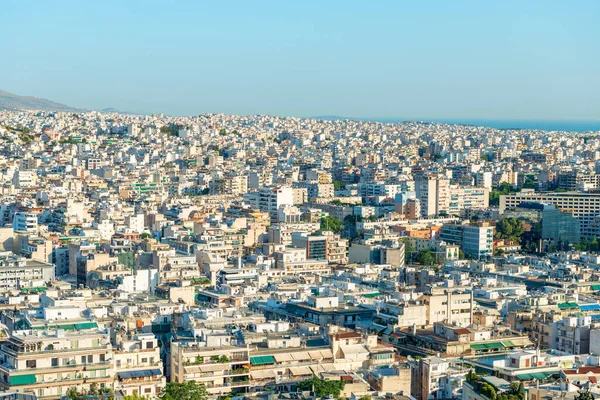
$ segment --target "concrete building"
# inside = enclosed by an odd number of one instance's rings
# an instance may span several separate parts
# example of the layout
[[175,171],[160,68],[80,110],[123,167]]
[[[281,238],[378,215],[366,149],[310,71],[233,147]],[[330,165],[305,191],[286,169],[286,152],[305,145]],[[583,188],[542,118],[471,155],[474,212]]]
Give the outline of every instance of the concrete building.
[[532,190],[522,190],[521,192],[500,196],[499,210],[502,215],[507,210],[517,208],[522,202],[533,202],[538,203],[553,204],[560,210],[564,212],[570,212],[573,216],[579,220],[581,229],[581,236],[587,238],[592,238],[600,235],[600,201],[600,193],[575,192],[553,193],[538,193]]

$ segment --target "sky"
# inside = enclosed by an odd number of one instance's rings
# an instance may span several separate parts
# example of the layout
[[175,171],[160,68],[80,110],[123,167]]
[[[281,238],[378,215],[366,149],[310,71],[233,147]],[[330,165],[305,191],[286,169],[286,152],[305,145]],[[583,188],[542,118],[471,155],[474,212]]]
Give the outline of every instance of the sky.
[[0,89],[22,95],[33,95],[73,106],[90,109],[116,108],[122,111],[184,115],[219,112],[234,114],[267,114],[304,117],[332,115],[357,118],[458,119],[600,120],[600,23],[600,1],[507,0],[499,1],[400,1],[305,0],[297,1],[200,1],[150,0],[54,1],[2,0],[0,7]]

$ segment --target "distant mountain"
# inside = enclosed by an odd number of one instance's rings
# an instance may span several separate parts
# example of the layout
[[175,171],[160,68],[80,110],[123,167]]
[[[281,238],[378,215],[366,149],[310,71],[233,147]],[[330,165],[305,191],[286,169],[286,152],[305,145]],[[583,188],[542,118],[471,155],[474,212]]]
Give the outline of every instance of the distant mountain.
[[20,96],[1,90],[0,91],[0,109],[16,110],[34,110],[53,111],[72,112],[85,111],[83,110],[41,98],[29,96]]

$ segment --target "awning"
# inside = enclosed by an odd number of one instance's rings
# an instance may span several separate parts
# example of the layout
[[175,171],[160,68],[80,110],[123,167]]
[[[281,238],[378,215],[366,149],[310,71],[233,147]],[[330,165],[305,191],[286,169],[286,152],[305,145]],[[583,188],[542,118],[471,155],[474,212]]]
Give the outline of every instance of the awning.
[[335,370],[336,368],[334,364],[318,364],[316,365],[311,365],[310,368],[313,372],[314,374],[318,374],[323,372],[327,372]]
[[199,367],[201,372],[208,372],[221,371],[225,370],[229,368],[227,364],[210,364],[208,365],[200,365]]
[[471,344],[470,347],[474,350],[485,350],[488,348],[483,344]]
[[307,366],[300,366],[298,367],[290,367],[289,369],[291,374],[294,376],[312,375],[313,373],[311,369]]
[[184,367],[186,375],[188,373],[200,373],[201,371],[200,367],[198,366],[186,366]]
[[10,376],[10,385],[25,385],[32,384],[36,383],[36,378],[35,374],[25,374],[27,375]]
[[250,359],[251,365],[256,366],[262,365],[275,364],[276,362],[274,357],[269,355],[270,356],[258,356],[250,357]]
[[257,371],[251,371],[250,374],[253,380],[254,379],[271,379],[275,377],[275,372],[271,370],[259,370]]
[[517,338],[511,339],[511,341],[514,345],[515,346],[523,347],[527,346],[532,345],[532,342],[526,337],[520,337],[522,338]]
[[89,329],[98,328],[98,326],[96,322],[86,322],[82,323],[78,323],[74,324],[75,329],[80,330],[85,329]]
[[499,342],[493,342],[491,343],[485,343],[485,346],[490,349],[504,349],[504,346]]
[[277,362],[291,361],[293,360],[292,356],[288,353],[283,353],[279,354],[275,354],[274,357]]
[[544,380],[547,379],[547,375],[545,373],[541,372],[535,372],[537,373],[532,373],[533,378],[540,380]]
[[557,304],[560,309],[568,309],[577,308],[579,307],[577,303],[573,302],[566,302],[564,303]]
[[502,341],[501,343],[506,347],[513,347],[515,346],[513,342],[511,341]]
[[161,376],[162,372],[158,369],[149,369],[147,370],[129,371],[123,372],[119,372],[118,375],[119,379],[128,379],[146,377]]
[[580,305],[580,307],[579,307],[581,311],[599,311],[600,309],[600,304],[588,304],[584,305]]
[[323,349],[325,350],[320,350],[321,354],[324,359],[328,359],[333,358],[333,354],[331,349]]
[[522,381],[526,381],[534,379],[533,375],[531,374],[519,374],[521,375],[517,375],[517,378]]
[[309,352],[299,352],[295,353],[291,353],[291,357],[292,356],[294,360],[299,361],[310,360],[311,358],[308,353]]

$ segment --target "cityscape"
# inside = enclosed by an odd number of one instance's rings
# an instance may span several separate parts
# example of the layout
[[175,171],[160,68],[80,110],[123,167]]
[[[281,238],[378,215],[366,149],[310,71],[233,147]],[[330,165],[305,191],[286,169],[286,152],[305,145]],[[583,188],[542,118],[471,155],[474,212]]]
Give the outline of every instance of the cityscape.
[[[0,385],[7,391],[38,398],[57,398],[109,392],[116,398],[160,396],[169,382],[201,384],[211,398],[290,393],[308,397],[330,394],[351,398],[489,399],[490,386],[497,396],[527,389],[527,396],[577,395],[580,387],[594,389],[599,363],[600,273],[599,237],[600,223],[600,138],[597,134],[514,130],[420,122],[387,123],[213,114],[184,117],[88,112],[17,111],[0,111],[3,182],[0,224],[3,343],[0,347]],[[342,383],[316,393],[312,379]]]
[[3,61],[0,65],[0,400],[591,400],[600,398],[600,99],[597,2],[440,2],[353,1],[307,2],[91,1],[7,2],[2,3]]

